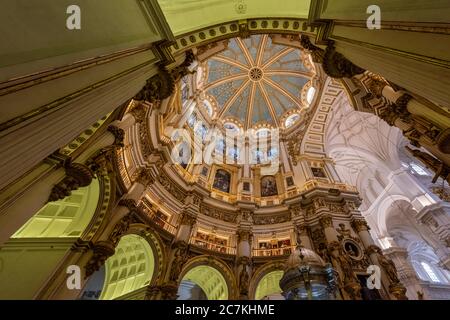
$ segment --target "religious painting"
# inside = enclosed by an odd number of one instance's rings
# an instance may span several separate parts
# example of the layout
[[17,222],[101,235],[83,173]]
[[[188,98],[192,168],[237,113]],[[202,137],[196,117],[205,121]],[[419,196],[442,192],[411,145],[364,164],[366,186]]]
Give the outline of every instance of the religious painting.
[[286,180],[287,187],[291,187],[294,186],[294,182],[293,177],[289,176],[291,177],[287,177]]
[[213,185],[213,188],[217,189],[223,192],[229,193],[230,191],[230,187],[231,177],[230,173],[224,170],[220,169],[216,171],[215,177]]
[[266,197],[273,196],[278,194],[276,180],[274,176],[266,176],[261,179],[261,195],[262,197]]
[[244,182],[243,185],[243,191],[250,191],[250,183],[248,182]]
[[324,168],[320,168],[312,167],[311,169],[314,177],[321,178],[325,178],[327,177],[324,170],[322,169]]
[[203,167],[201,173],[201,175],[207,177],[208,175],[208,168],[207,167]]

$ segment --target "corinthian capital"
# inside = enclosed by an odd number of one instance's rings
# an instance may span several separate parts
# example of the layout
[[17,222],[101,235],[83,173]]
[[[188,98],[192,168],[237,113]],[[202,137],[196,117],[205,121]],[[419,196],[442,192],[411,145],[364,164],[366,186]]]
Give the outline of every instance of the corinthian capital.
[[48,202],[50,202],[64,199],[65,197],[70,196],[72,191],[77,189],[81,187],[85,187],[89,185],[92,181],[94,177],[93,171],[87,166],[83,164],[77,163],[68,163],[65,167],[66,177],[60,182],[54,186],[48,199]]

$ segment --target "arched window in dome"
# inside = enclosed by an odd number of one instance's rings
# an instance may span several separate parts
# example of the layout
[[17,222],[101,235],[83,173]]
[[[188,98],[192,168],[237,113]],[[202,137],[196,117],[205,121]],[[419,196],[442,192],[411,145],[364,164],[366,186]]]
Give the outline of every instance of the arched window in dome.
[[429,264],[423,261],[422,260],[421,265],[422,267],[432,282],[440,282],[439,278],[438,277],[434,271]]
[[270,161],[271,161],[277,158],[278,156],[278,148],[274,147],[273,147],[269,149],[267,154],[269,162]]
[[219,169],[216,172],[214,180],[213,187],[214,188],[223,192],[229,193],[230,192],[231,174],[225,170]]
[[197,121],[197,116],[195,112],[191,114],[188,120],[188,123],[189,127],[194,128],[195,125]]
[[226,145],[225,142],[226,141],[222,138],[219,138],[217,142],[216,141],[215,150],[218,154],[224,154]]
[[411,163],[410,166],[411,168],[414,172],[415,173],[419,175],[426,176],[429,174],[420,166],[414,163]]
[[256,149],[254,152],[254,159],[257,164],[260,164],[265,161],[265,159],[264,152],[259,149]]
[[308,104],[311,104],[314,98],[316,91],[317,90],[313,87],[310,87],[307,92],[307,94],[306,99]]
[[228,122],[224,124],[224,128],[227,130],[229,130],[233,132],[237,132],[239,131],[239,127],[235,124],[230,122]]
[[276,178],[273,176],[263,176],[261,180],[261,195],[262,197],[266,197],[273,196],[278,194],[277,187]]
[[299,120],[300,116],[299,114],[294,114],[290,116],[286,119],[285,123],[285,127],[288,128],[292,126],[293,124]]
[[239,149],[235,146],[231,148],[227,148],[227,153],[229,158],[234,159],[232,160],[237,161],[239,157],[240,151],[239,153]]
[[201,136],[203,142],[204,140],[205,142],[206,136],[209,130],[207,126],[203,124],[196,126],[196,130],[195,133]]
[[203,106],[210,117],[214,116],[213,115],[213,109],[209,102],[210,101],[204,100],[203,102]]
[[256,134],[258,138],[267,137],[269,136],[270,130],[271,129],[266,128],[262,128],[258,130],[257,130]]

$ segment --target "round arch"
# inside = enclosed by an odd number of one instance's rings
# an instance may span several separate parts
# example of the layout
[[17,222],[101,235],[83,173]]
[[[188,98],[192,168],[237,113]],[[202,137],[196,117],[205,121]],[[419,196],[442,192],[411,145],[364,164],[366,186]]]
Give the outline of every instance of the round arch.
[[205,265],[201,265],[193,268],[188,271],[184,276],[181,281],[182,282],[186,280],[194,283],[200,287],[206,295],[208,300],[227,300],[229,296],[228,290],[228,286],[225,279],[221,273],[216,269],[212,267]]
[[[179,278],[181,283],[182,280],[188,280],[193,282],[200,286],[209,300],[229,300],[238,298],[238,291],[236,281],[232,271],[224,262],[219,259],[204,255],[193,258],[187,262],[182,271]],[[216,288],[217,292],[212,292],[208,286],[215,281],[219,286],[223,287],[222,293],[218,294],[220,290]],[[208,281],[208,275],[212,276],[214,280]],[[214,289],[214,286],[210,287]]]
[[94,179],[89,186],[80,188],[73,191],[71,195],[61,200],[48,203],[42,208],[15,233],[11,238],[75,238],[81,236],[91,221],[96,211],[100,197],[101,188],[98,179]]
[[[272,277],[278,274],[276,272],[283,272],[284,268],[284,263],[279,261],[277,262],[270,262],[263,265],[258,268],[254,273],[251,279],[249,289],[249,297],[252,299],[258,299],[257,294],[258,287],[261,282],[265,276],[275,272]],[[263,292],[261,287],[258,292],[259,295]],[[258,298],[261,299],[264,295]]]
[[400,201],[404,201],[410,204],[412,202],[406,196],[400,195],[389,195],[389,197],[385,198],[383,202],[379,205],[376,219],[378,228],[379,228],[380,235],[385,235],[389,234],[388,231],[387,225],[388,213],[390,212],[389,208],[395,203]]
[[105,264],[105,280],[100,298],[103,300],[112,300],[134,291],[150,284],[152,278],[155,270],[155,257],[152,249],[148,241],[141,236],[134,234],[127,234],[121,238],[116,248],[115,254],[108,259]]

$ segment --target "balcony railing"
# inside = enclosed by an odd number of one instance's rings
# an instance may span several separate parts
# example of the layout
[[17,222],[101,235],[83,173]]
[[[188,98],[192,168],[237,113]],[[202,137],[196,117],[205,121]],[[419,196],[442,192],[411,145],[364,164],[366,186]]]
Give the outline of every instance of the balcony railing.
[[288,246],[284,247],[271,249],[253,249],[253,256],[263,257],[276,256],[281,256],[290,255],[293,251],[295,248],[295,246]]
[[176,234],[177,228],[173,225],[155,214],[154,213],[151,217],[152,220],[158,225],[165,230],[172,234]]
[[195,237],[194,237],[190,240],[191,244],[192,244],[198,247],[209,250],[232,255],[236,254],[236,248],[215,243],[199,238]]
[[306,182],[302,190],[302,191],[306,191],[310,190],[314,188],[327,188],[338,189],[342,191],[344,191],[357,192],[357,191],[356,187],[342,183],[330,183],[330,182],[317,179],[311,179]]
[[172,234],[176,234],[177,228],[177,227],[162,218],[162,217],[158,216],[156,212],[152,208],[150,203],[144,198],[140,203],[139,206],[148,216],[152,221],[163,229],[167,231]]

